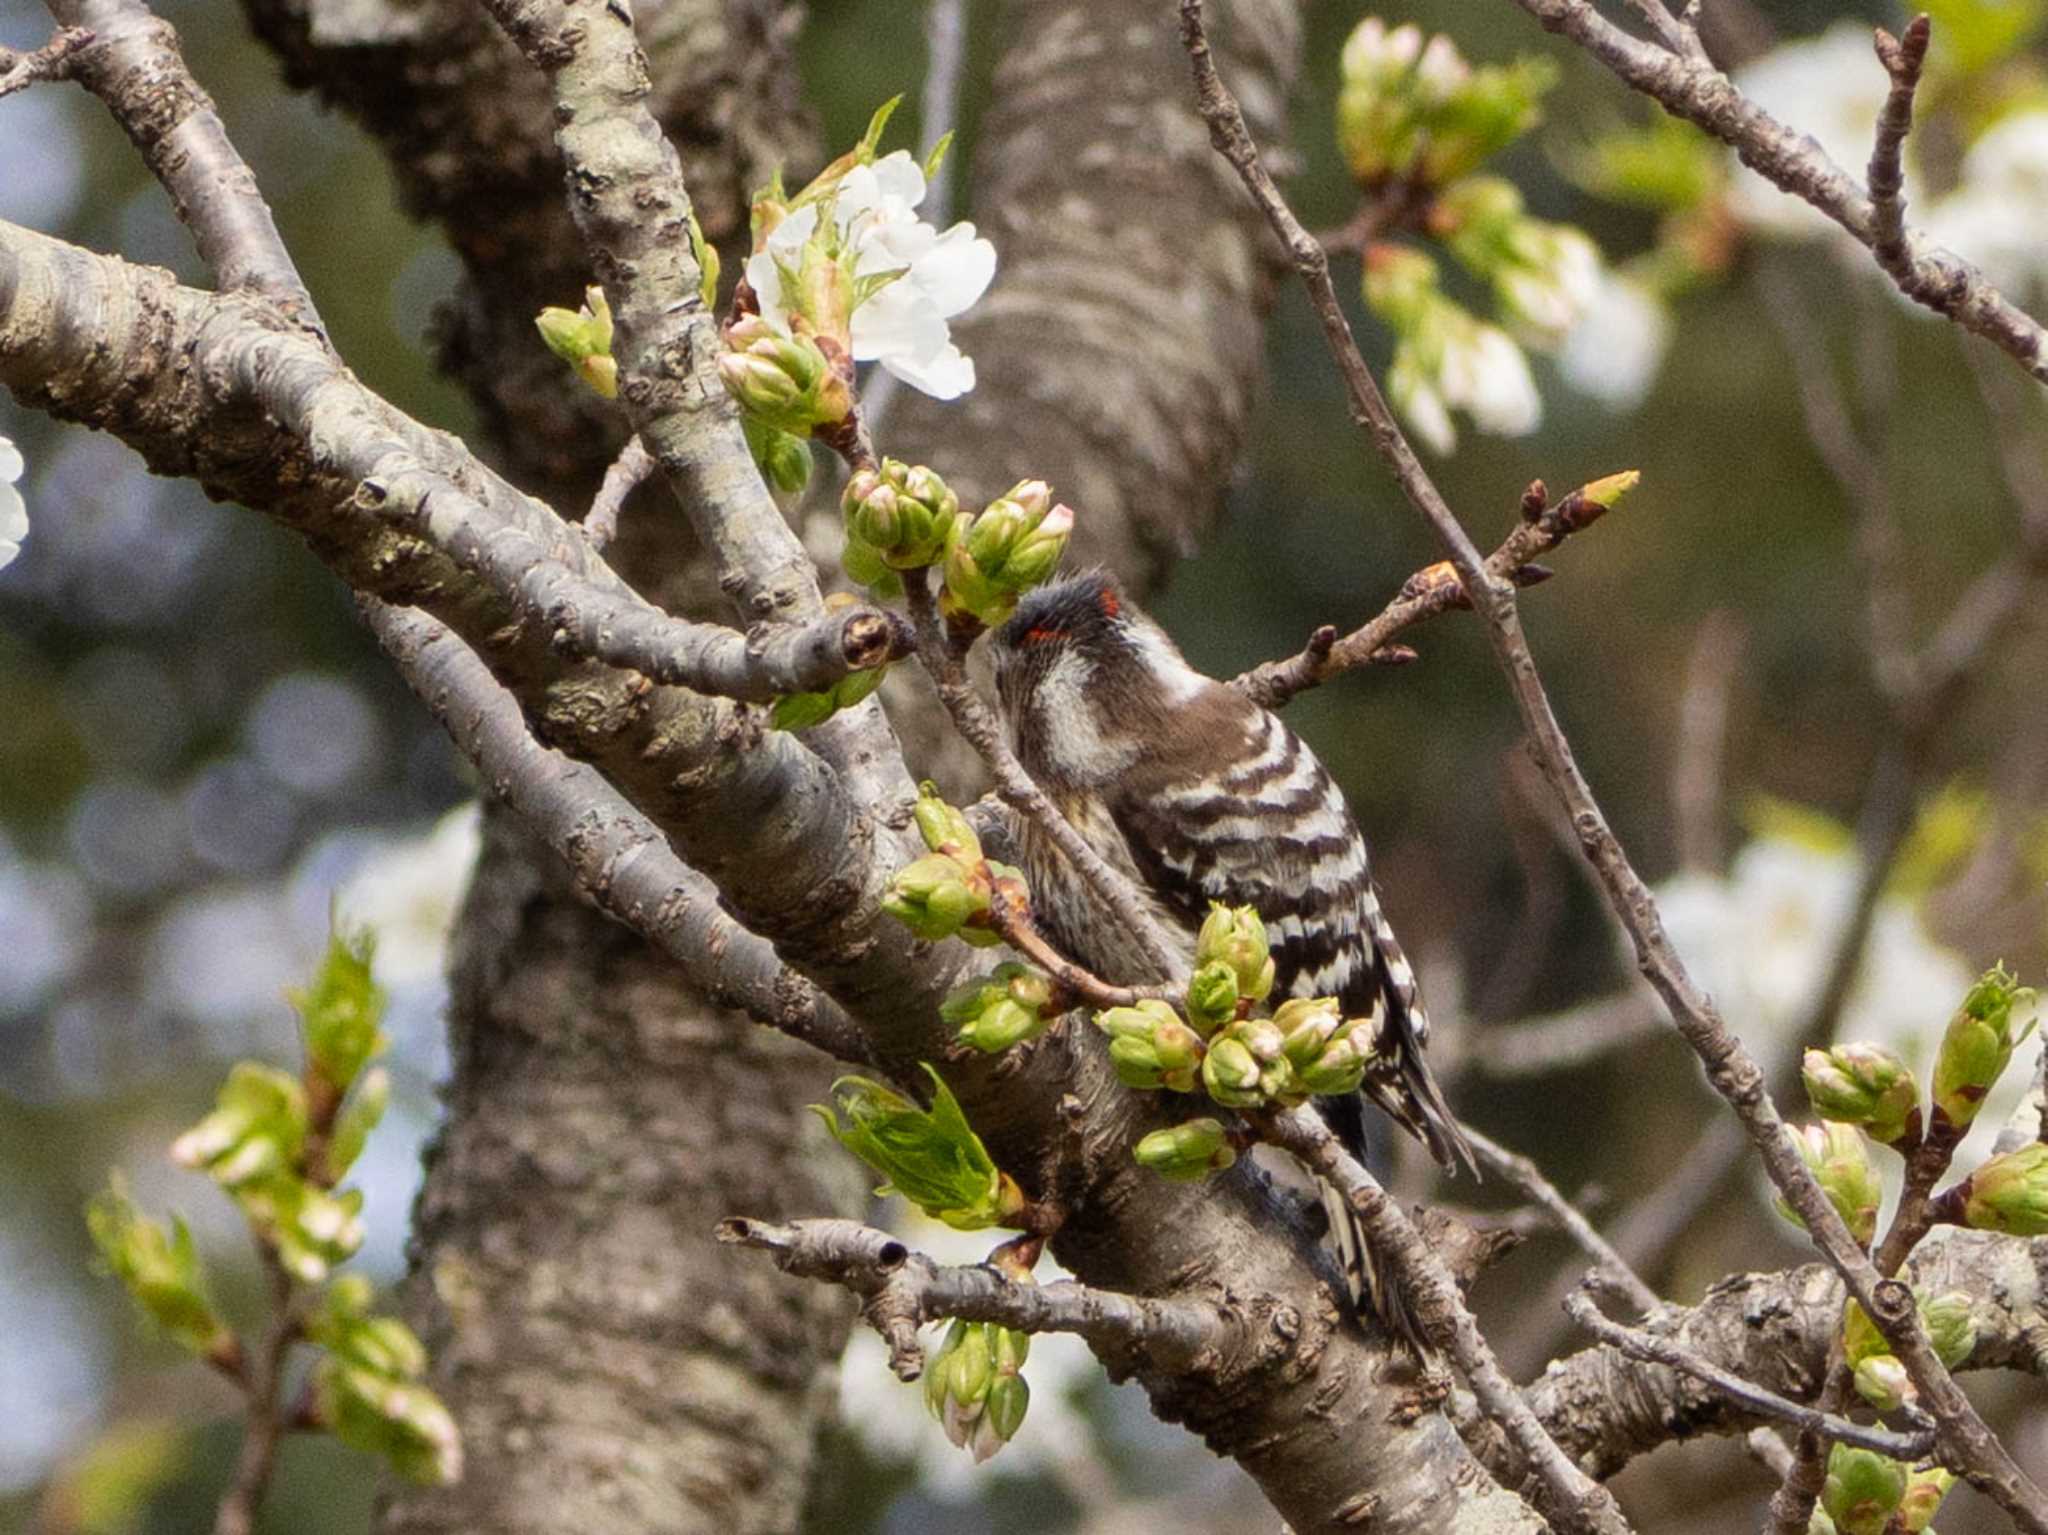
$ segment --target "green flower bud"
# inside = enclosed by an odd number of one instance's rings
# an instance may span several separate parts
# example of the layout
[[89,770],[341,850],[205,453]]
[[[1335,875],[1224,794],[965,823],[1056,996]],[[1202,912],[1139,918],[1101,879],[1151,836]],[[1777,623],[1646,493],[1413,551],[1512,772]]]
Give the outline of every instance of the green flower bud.
[[309,987],[289,993],[290,1003],[299,1014],[309,1065],[337,1098],[347,1091],[365,1065],[388,1047],[388,1040],[379,1027],[387,999],[372,977],[373,940],[368,934],[354,936],[334,933]]
[[1868,1356],[1854,1367],[1853,1383],[1860,1396],[1880,1411],[1892,1411],[1916,1396],[1910,1377],[1902,1363],[1893,1355],[1887,1353]]
[[1861,1126],[1878,1144],[1893,1145],[1918,1140],[1920,1126],[1919,1089],[1913,1074],[1895,1053],[1877,1044],[1851,1042],[1826,1051],[1811,1049],[1805,1052],[1802,1073],[1813,1109],[1827,1119]]
[[886,458],[878,469],[861,470],[851,477],[841,500],[848,533],[874,549],[888,565],[899,570],[929,566],[944,552],[947,534],[958,513],[958,499],[935,472],[924,466],[911,466]]
[[1096,1023],[1110,1038],[1110,1057],[1120,1079],[1128,1086],[1142,1090],[1193,1091],[1196,1073],[1203,1059],[1203,1040],[1165,1002],[1148,998],[1131,1007],[1109,1009],[1097,1015]]
[[2015,1009],[2032,1007],[2034,991],[2017,985],[2016,978],[2000,966],[1993,966],[1970,991],[1948,1025],[1936,1059],[1932,1097],[1937,1111],[1958,1128],[1972,1123],[1986,1095],[2008,1066],[2014,1047],[2031,1031],[2031,1023],[2015,1037],[2012,1016]]
[[745,317],[726,330],[728,349],[718,360],[719,373],[729,392],[763,426],[800,438],[809,437],[815,428],[843,422],[852,409],[852,391],[809,332],[785,333],[757,314]]
[[988,1324],[970,1325],[952,1360],[948,1390],[951,1399],[963,1407],[976,1407],[984,1402],[995,1377],[993,1353],[990,1345]]
[[959,1041],[987,1053],[996,1053],[1043,1033],[1048,1021],[1042,1011],[1050,1002],[1050,984],[1042,974],[1023,964],[1010,962],[998,966],[990,975],[953,991],[941,1006],[941,1017],[957,1028]]
[[1233,1165],[1237,1157],[1219,1120],[1207,1117],[1191,1120],[1145,1135],[1133,1151],[1139,1164],[1175,1181],[1197,1181]]
[[1898,1507],[1907,1483],[1907,1469],[1903,1464],[1868,1450],[1837,1443],[1831,1448],[1821,1504],[1841,1535],[1882,1535],[1893,1511]]
[[859,541],[849,539],[841,554],[841,566],[848,579],[867,588],[879,597],[899,597],[904,593],[900,575],[885,564],[878,553]]
[[249,1062],[236,1063],[217,1097],[217,1109],[172,1144],[169,1155],[183,1166],[206,1169],[222,1187],[230,1189],[295,1168],[299,1164],[310,1122],[306,1092],[299,1082],[281,1070]]
[[1639,470],[1630,469],[1605,476],[1581,486],[1577,493],[1581,499],[1604,510],[1611,510],[1639,484],[1642,476]]
[[1304,1068],[1316,1060],[1346,1026],[1334,998],[1295,998],[1285,1003],[1274,1013],[1272,1023],[1283,1035],[1283,1052],[1296,1068]]
[[2048,1236],[2048,1143],[2036,1141],[1986,1162],[1966,1181],[1963,1202],[1964,1224],[1974,1229],[1996,1231],[2023,1237]]
[[1977,1339],[1977,1326],[1970,1295],[1961,1291],[1951,1291],[1929,1298],[1919,1298],[1917,1307],[1934,1349],[1944,1366],[1954,1370],[1965,1363],[1973,1352]]
[[1313,1061],[1297,1068],[1300,1090],[1312,1095],[1347,1096],[1359,1090],[1365,1073],[1373,1058],[1373,1051],[1362,1043],[1355,1025],[1327,1045]]
[[[1787,1128],[1795,1148],[1858,1242],[1866,1245],[1874,1238],[1882,1187],[1862,1132],[1854,1126],[1825,1120],[1821,1124]],[[1778,1210],[1796,1224],[1803,1224],[1789,1206],[1780,1200]]]
[[905,923],[918,936],[932,941],[961,934],[967,921],[988,914],[990,904],[987,880],[954,857],[934,853],[898,870],[882,900],[882,909]]
[[985,1410],[985,1421],[994,1442],[983,1452],[984,1438],[978,1435],[974,1446],[977,1460],[986,1460],[1001,1444],[1013,1439],[1024,1420],[1029,1404],[1029,1388],[1022,1375],[999,1376],[990,1389]]
[[351,1189],[330,1193],[294,1177],[278,1176],[236,1188],[236,1200],[260,1235],[273,1246],[282,1268],[303,1283],[320,1283],[331,1270],[356,1254],[366,1233],[360,1215],[363,1199],[361,1190]]
[[970,861],[982,858],[982,849],[972,825],[961,811],[946,802],[932,782],[926,781],[920,784],[913,814],[916,825],[928,849],[935,853],[947,853]]
[[1194,1027],[1206,1036],[1235,1019],[1239,998],[1237,975],[1231,964],[1220,960],[1203,965],[1193,973],[1186,995],[1187,1016]]
[[1239,995],[1255,1002],[1264,1000],[1271,990],[1275,973],[1266,928],[1255,909],[1249,906],[1232,908],[1213,902],[1197,938],[1195,959],[1198,967],[1220,962],[1232,967]]
[[813,464],[811,450],[807,440],[769,426],[753,415],[742,415],[742,425],[752,457],[771,486],[782,493],[792,495],[802,492],[808,485]]
[[235,1350],[235,1339],[206,1296],[199,1259],[186,1225],[176,1218],[168,1229],[144,1216],[131,1201],[118,1174],[107,1189],[88,1202],[85,1220],[102,1263],[125,1287],[136,1304],[172,1341],[195,1354],[225,1356]]
[[1853,1366],[1872,1356],[1890,1353],[1890,1345],[1856,1300],[1850,1299],[1845,1303],[1843,1341],[1846,1362]]
[[617,365],[610,354],[613,337],[613,319],[602,288],[594,285],[586,289],[585,303],[579,312],[557,307],[545,308],[536,319],[536,326],[550,350],[573,366],[590,389],[607,399],[617,397]]
[[1226,1034],[1212,1042],[1202,1062],[1202,1081],[1212,1099],[1226,1107],[1243,1109],[1259,1106],[1262,1101],[1260,1064],[1241,1040]]
[[383,1458],[400,1474],[416,1483],[444,1486],[461,1478],[462,1450],[458,1428],[442,1402],[423,1385],[397,1380],[329,1356],[316,1367],[313,1380],[319,1420],[343,1443]]
[[389,1102],[391,1090],[391,1074],[380,1066],[362,1074],[337,1117],[325,1148],[321,1177],[330,1184],[342,1177],[360,1156],[369,1135],[381,1120]]
[[1912,1469],[1895,1513],[1905,1535],[1924,1535],[1945,1497],[1956,1481],[1955,1475],[1939,1465],[1929,1465]]
[[933,1084],[933,1104],[929,1111],[884,1085],[856,1076],[840,1078],[833,1086],[834,1104],[811,1106],[839,1142],[887,1181],[879,1192],[898,1192],[933,1217],[961,1230],[982,1229],[1015,1216],[1022,1197],[998,1171],[979,1138],[966,1123],[957,1101],[936,1072],[926,1065]]
[[1008,617],[1021,593],[1044,580],[1056,566],[1072,530],[1074,513],[1063,505],[1049,506],[1049,488],[1041,481],[1023,481],[975,517],[957,516],[948,530],[943,564],[948,611],[965,611],[992,627]]
[[942,1421],[951,1377],[952,1361],[965,1337],[971,1324],[955,1319],[951,1323],[941,1344],[927,1359],[923,1377],[924,1396],[927,1410],[935,1420]]

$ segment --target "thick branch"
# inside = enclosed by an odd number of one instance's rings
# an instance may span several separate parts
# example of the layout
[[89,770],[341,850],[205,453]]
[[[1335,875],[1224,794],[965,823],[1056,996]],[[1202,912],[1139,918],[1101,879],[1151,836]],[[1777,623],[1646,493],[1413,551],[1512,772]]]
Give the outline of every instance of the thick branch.
[[885,1232],[848,1220],[804,1220],[785,1225],[734,1217],[720,1224],[718,1240],[767,1252],[786,1274],[843,1285],[863,1298],[865,1317],[888,1342],[899,1374],[913,1380],[923,1367],[916,1329],[942,1317],[994,1323],[1028,1334],[1055,1331],[1077,1334],[1101,1351],[1145,1359],[1152,1368],[1180,1371],[1228,1346],[1228,1336],[1248,1313],[1231,1313],[1202,1301],[1141,1298],[1061,1280],[1048,1285],[1016,1282],[991,1266],[942,1266]]

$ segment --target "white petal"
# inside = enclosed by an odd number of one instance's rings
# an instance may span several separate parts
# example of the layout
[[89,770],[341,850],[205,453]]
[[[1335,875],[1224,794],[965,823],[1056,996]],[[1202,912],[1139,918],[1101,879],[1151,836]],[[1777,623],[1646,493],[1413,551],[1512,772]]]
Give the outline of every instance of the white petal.
[[948,343],[948,329],[945,320],[906,278],[890,284],[856,310],[852,322],[852,353],[856,361],[884,360],[890,357],[930,358]]
[[882,358],[883,367],[902,381],[938,400],[951,400],[975,388],[976,380],[973,362],[949,342],[931,357],[920,361],[895,355]]
[[1642,284],[1626,278],[1610,276],[1580,322],[1566,336],[1557,358],[1561,374],[1572,387],[1617,410],[1630,410],[1640,403],[1654,381],[1668,347],[1673,323],[1668,308]]
[[10,483],[0,480],[0,567],[7,565],[19,554],[21,542],[29,533],[29,523],[23,499]]
[[926,193],[926,179],[920,166],[908,151],[900,150],[877,159],[869,170],[882,198],[898,198],[908,207],[913,208],[920,204]]
[[928,257],[939,243],[939,236],[931,226],[914,219],[890,222],[879,218],[867,221],[855,234],[859,251],[855,271],[861,274],[910,267]]
[[882,200],[882,194],[874,171],[870,166],[856,165],[846,172],[836,188],[833,209],[834,220],[843,231],[863,215],[877,208]]
[[996,252],[989,240],[976,238],[972,223],[960,223],[945,232],[913,271],[913,278],[945,318],[957,315],[977,301],[990,285],[996,267]]
[[816,204],[807,204],[789,213],[770,233],[765,243],[766,250],[793,262],[802,246],[811,238],[817,227],[818,211]]
[[13,482],[19,479],[24,472],[25,464],[18,447],[8,438],[0,435],[0,482]]
[[785,333],[789,331],[789,314],[782,288],[781,276],[772,256],[765,252],[748,257],[745,268],[746,280],[755,293],[761,314],[775,328]]

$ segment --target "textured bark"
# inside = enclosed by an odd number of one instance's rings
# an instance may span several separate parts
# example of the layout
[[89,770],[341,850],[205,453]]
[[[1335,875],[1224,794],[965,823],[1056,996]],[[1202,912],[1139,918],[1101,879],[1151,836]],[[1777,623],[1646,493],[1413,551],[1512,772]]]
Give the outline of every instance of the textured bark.
[[[852,1310],[842,1295],[788,1283],[709,1240],[714,1223],[733,1210],[788,1216],[861,1210],[866,1188],[846,1158],[822,1154],[816,1125],[800,1106],[819,1097],[830,1071],[818,1055],[702,1002],[668,964],[573,894],[549,854],[499,811],[458,935],[449,1118],[421,1199],[410,1312],[435,1346],[436,1383],[463,1425],[472,1470],[459,1488],[395,1494],[382,1515],[385,1531],[787,1531],[797,1525],[815,1437]],[[548,87],[480,8],[466,0],[246,0],[253,23],[286,63],[287,78],[356,116],[386,148],[410,209],[439,224],[465,263],[464,282],[441,314],[440,361],[472,394],[494,451],[514,477],[563,508],[583,505],[624,434],[616,411],[579,388],[533,336],[532,316],[547,303],[574,304],[592,274],[564,201]],[[778,159],[811,153],[788,43],[800,13],[784,0],[671,0],[635,8],[656,81],[656,109],[681,153],[698,215],[714,241],[744,232],[747,193]],[[692,554],[676,519],[627,516],[618,558],[638,587],[675,607],[717,596],[681,575]]]

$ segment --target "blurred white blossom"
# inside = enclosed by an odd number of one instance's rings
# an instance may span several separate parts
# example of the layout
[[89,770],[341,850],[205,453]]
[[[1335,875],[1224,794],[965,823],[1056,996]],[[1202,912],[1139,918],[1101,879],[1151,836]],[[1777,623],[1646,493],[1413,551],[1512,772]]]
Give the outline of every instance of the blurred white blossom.
[[[974,364],[951,342],[949,321],[977,302],[993,278],[997,256],[990,241],[976,236],[974,224],[961,221],[942,233],[914,212],[927,193],[925,173],[907,152],[899,151],[847,171],[828,204],[839,241],[854,253],[853,276],[863,279],[897,271],[902,274],[856,305],[850,321],[853,359],[878,362],[891,374],[937,399],[952,399],[975,387]],[[765,319],[787,333],[791,315],[778,262],[795,268],[804,244],[817,234],[820,203],[809,203],[792,211],[767,237],[765,248],[748,259],[745,271]]]
[[[1093,1431],[1073,1400],[1077,1392],[1101,1377],[1100,1367],[1079,1337],[1063,1333],[1034,1334],[1023,1374],[1031,1390],[1029,1411],[1021,1429],[997,1457],[983,1464],[953,1445],[925,1407],[921,1383],[904,1384],[890,1371],[886,1345],[870,1327],[857,1326],[840,1363],[840,1418],[873,1454],[915,1464],[920,1490],[946,1502],[964,1502],[982,1494],[991,1475],[1042,1472],[1093,1454]],[[946,1265],[978,1265],[1007,1234],[999,1232],[959,1233],[906,1207],[895,1211],[887,1226],[913,1248]],[[1035,1272],[1041,1283],[1071,1277],[1047,1255]],[[941,1323],[924,1334],[927,1351],[936,1350],[945,1324]]]
[[1980,267],[1994,284],[2017,296],[2048,285],[2048,111],[2037,110],[2013,114],[1992,125],[1971,147],[1962,164],[1962,180],[1952,192],[1928,205],[1919,217],[1928,236]]
[[0,436],[0,568],[4,568],[18,556],[22,542],[28,534],[29,526],[25,502],[17,486],[25,468],[24,460],[15,444],[4,436]]
[[375,936],[374,970],[379,983],[394,989],[439,985],[448,938],[480,846],[480,811],[473,801],[448,812],[423,834],[387,842],[367,855],[335,894],[337,916],[345,929],[369,928]]
[[[1734,84],[1755,104],[1798,131],[1809,134],[1832,160],[1860,181],[1872,147],[1876,124],[1888,93],[1889,79],[1873,53],[1869,23],[1843,20],[1819,36],[1787,42],[1733,72]],[[1761,233],[1808,240],[1836,230],[1834,223],[1802,200],[1788,195],[1735,160],[1728,210],[1738,221]],[[1907,188],[1910,197],[1914,183],[1909,165]]]
[[1644,399],[1658,375],[1672,335],[1673,322],[1669,307],[1642,283],[1609,270],[1601,274],[1598,292],[1578,323],[1566,335],[1556,357],[1561,372],[1568,385],[1618,411],[1633,409]]

